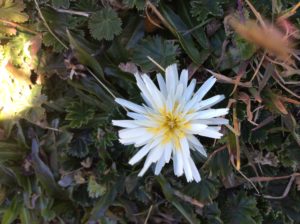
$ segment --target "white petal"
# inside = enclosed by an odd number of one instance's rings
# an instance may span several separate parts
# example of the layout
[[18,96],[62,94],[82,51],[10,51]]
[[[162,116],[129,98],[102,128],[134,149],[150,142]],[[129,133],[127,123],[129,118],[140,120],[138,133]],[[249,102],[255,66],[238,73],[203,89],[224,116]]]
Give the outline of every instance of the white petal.
[[159,175],[162,169],[165,164],[165,162],[164,157],[161,157],[157,163],[155,169],[155,175]]
[[203,99],[203,98],[206,94],[212,87],[215,83],[216,82],[216,78],[213,77],[213,76],[208,79],[208,80],[203,83],[199,90],[195,93],[194,98],[195,96],[198,100],[199,101]]
[[207,154],[203,146],[197,138],[193,135],[187,135],[187,138],[189,142],[193,147],[196,150],[201,154],[206,157],[207,157]]
[[138,113],[144,113],[146,112],[144,107],[141,106],[126,100],[120,98],[116,98],[115,101],[119,104],[129,109]]
[[135,128],[140,126],[133,121],[135,120],[112,120],[112,124],[115,126],[117,126],[125,128]]
[[152,92],[149,92],[146,86],[146,85],[141,77],[137,72],[135,75],[135,76],[137,83],[137,85],[141,91],[141,94],[143,98],[148,105],[153,108],[154,106],[155,108],[155,101],[152,96],[151,93]]
[[220,139],[223,135],[223,134],[216,131],[212,129],[208,128],[204,129],[206,130],[200,131],[197,133],[198,135],[210,138]]
[[201,110],[209,108],[222,101],[225,97],[224,95],[217,95],[215,96],[210,98],[202,101],[197,105],[196,110],[200,110],[201,108]]
[[198,122],[202,124],[211,125],[227,125],[228,123],[228,119],[222,118],[212,118],[208,119],[205,119],[193,120],[193,123],[198,123]]
[[158,146],[153,149],[152,149],[148,155],[143,168],[142,169],[139,173],[138,176],[143,176],[144,174],[148,169],[152,163],[156,162],[161,158],[163,151],[161,147],[159,146]]
[[157,79],[159,86],[160,90],[166,99],[167,95],[167,90],[165,81],[160,73],[157,74]]
[[172,144],[170,143],[168,143],[165,148],[164,151],[164,158],[166,163],[169,163],[171,157],[172,151]]
[[132,128],[128,129],[123,129],[119,131],[119,137],[122,138],[126,139],[127,138],[133,138],[138,137],[144,135],[149,135],[149,132],[145,129],[147,128]]
[[166,85],[168,93],[169,94],[174,95],[175,93],[176,88],[178,81],[178,77],[177,64],[172,64],[166,68]]
[[173,160],[174,172],[176,176],[181,176],[183,173],[183,162],[181,152],[180,150],[176,150],[176,148],[173,152]]
[[132,112],[128,112],[127,115],[129,117],[133,119],[138,119],[136,120],[141,119],[145,119],[145,116],[141,114]]
[[196,80],[194,79],[192,79],[191,83],[189,85],[186,89],[184,93],[183,98],[185,101],[190,100],[191,96],[192,97],[194,89],[195,89],[196,84]]
[[179,82],[183,84],[184,90],[187,86],[188,80],[188,70],[184,69],[183,69],[180,75],[180,81]]
[[191,168],[192,169],[193,177],[196,182],[200,182],[201,181],[201,177],[197,168],[194,162],[191,158],[189,158],[190,162],[189,160]]
[[141,160],[151,149],[151,144],[148,144],[144,146],[129,160],[129,164],[132,165],[133,165]]
[[146,75],[142,75],[142,78],[148,90],[148,91],[151,95],[154,103],[158,109],[162,108],[163,106],[163,96],[159,90],[157,88],[151,79]]
[[205,130],[208,126],[203,124],[193,123],[192,122],[189,126],[188,130],[187,128],[187,133],[193,133],[191,134],[195,133],[199,133],[197,132]]
[[197,112],[193,118],[194,119],[208,119],[210,118],[222,116],[228,114],[229,109],[227,108],[222,108],[220,109],[209,109]]

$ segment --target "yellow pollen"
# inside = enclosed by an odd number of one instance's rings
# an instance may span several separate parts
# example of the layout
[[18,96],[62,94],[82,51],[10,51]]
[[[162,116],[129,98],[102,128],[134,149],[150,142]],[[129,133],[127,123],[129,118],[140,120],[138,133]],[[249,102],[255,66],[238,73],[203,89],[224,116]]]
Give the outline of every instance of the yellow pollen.
[[176,149],[180,149],[180,139],[184,137],[186,135],[185,130],[189,128],[190,124],[180,114],[174,113],[174,110],[170,112],[171,111],[166,111],[166,109],[160,109],[160,114],[152,118],[157,122],[157,127],[148,128],[149,132],[153,133],[151,134],[159,135],[163,134],[163,137],[162,144],[166,144],[170,142],[174,144]]

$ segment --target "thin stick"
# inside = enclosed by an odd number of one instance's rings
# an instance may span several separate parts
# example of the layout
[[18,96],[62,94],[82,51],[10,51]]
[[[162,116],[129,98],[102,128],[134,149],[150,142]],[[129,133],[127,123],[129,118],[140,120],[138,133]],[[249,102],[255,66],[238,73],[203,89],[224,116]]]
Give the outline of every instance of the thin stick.
[[191,197],[180,192],[181,191],[174,190],[174,194],[178,197],[184,201],[189,202],[189,203],[198,207],[202,209],[204,206],[204,204],[197,200]]
[[13,22],[5,20],[0,18],[0,22],[5,24],[6,26],[6,24],[14,28],[20,28],[18,29],[23,30],[29,32],[33,34],[39,34],[39,32],[37,32],[28,28]]
[[149,56],[147,56],[148,59],[160,69],[164,72],[165,72],[165,69],[157,62],[152,58]]
[[91,13],[78,11],[72,10],[60,9],[50,6],[52,8],[56,11],[62,13],[64,13],[72,15],[76,15],[85,17],[89,17]]
[[255,72],[252,77],[250,81],[251,82],[252,82],[258,73],[261,66],[264,60],[266,55],[266,51],[264,51],[264,53],[255,71]]
[[61,41],[60,39],[51,29],[43,15],[39,6],[37,0],[34,0],[36,8],[38,11],[39,15],[43,21],[45,26],[53,37],[66,49],[68,49],[68,46]]
[[151,212],[153,208],[153,205],[151,205],[147,214],[146,219],[145,218],[144,224],[147,224],[148,222],[148,220],[150,216]]

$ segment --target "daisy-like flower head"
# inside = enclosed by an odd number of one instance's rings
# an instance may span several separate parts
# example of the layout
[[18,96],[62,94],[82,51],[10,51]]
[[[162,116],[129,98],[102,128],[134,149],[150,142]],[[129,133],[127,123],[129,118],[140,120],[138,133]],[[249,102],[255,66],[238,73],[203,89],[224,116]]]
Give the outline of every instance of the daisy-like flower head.
[[141,91],[141,95],[145,102],[142,106],[118,97],[115,102],[131,110],[126,115],[132,119],[126,120],[113,120],[113,125],[125,128],[119,131],[119,139],[122,144],[127,145],[134,144],[135,147],[141,147],[139,151],[130,159],[129,164],[133,165],[140,161],[147,155],[144,166],[138,175],[141,176],[146,172],[152,163],[156,163],[155,170],[157,176],[165,165],[172,157],[175,175],[180,176],[184,174],[188,182],[193,181],[199,182],[201,178],[197,168],[191,157],[190,150],[196,150],[204,156],[208,156],[203,146],[195,135],[218,139],[223,135],[219,132],[222,124],[227,124],[229,120],[219,117],[228,114],[228,108],[216,109],[210,108],[225,98],[224,95],[217,95],[204,100],[203,99],[206,94],[212,87],[217,80],[213,77],[209,78],[195,93],[196,81],[194,78],[188,85],[188,70],[183,70],[178,78],[177,64],[173,64],[166,68],[165,76],[165,80],[161,74],[157,74],[158,88],[146,74],[141,75],[135,74],[138,86]]

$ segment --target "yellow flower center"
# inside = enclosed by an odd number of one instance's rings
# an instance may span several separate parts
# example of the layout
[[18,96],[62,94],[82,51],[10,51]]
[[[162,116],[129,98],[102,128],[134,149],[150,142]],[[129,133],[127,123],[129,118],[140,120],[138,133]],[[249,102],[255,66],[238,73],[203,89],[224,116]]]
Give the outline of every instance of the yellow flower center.
[[180,114],[174,113],[174,110],[170,112],[169,110],[168,112],[164,109],[160,111],[160,115],[153,116],[153,120],[155,120],[157,124],[157,127],[149,128],[148,129],[152,134],[159,135],[163,134],[163,137],[162,144],[166,144],[172,141],[174,143],[175,147],[179,149],[180,147],[180,139],[184,137],[186,129],[188,129],[190,125]]

